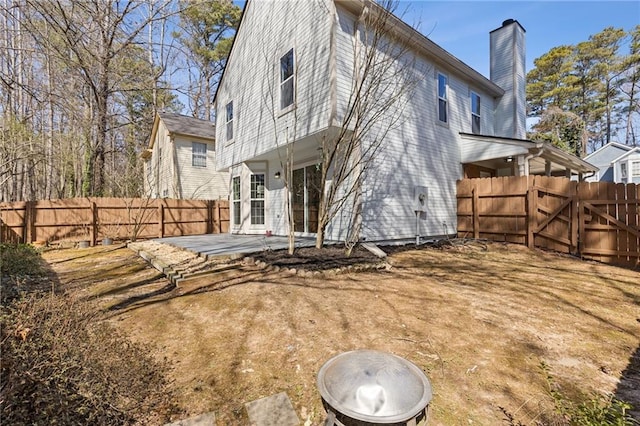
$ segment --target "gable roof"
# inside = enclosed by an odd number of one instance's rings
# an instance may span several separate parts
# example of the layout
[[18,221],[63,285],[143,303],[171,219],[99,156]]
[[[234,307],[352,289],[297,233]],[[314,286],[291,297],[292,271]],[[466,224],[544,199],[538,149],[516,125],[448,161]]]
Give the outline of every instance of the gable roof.
[[195,137],[215,141],[215,126],[212,122],[174,113],[158,112],[155,117],[147,149],[140,154],[143,159],[150,158],[159,126],[160,120],[162,120],[170,135],[179,135]]
[[624,159],[625,158],[630,156],[636,153],[640,154],[640,147],[630,147],[629,146],[630,150],[618,157],[611,161],[611,164],[615,163]]
[[[391,23],[390,28],[394,31],[400,34],[407,40],[409,40],[418,53],[431,57],[437,62],[452,68],[462,74],[466,78],[475,83],[481,88],[487,91],[491,96],[500,97],[505,93],[504,89],[453,55],[408,24],[393,14],[390,15]],[[360,0],[332,0],[336,5],[340,5],[354,13],[359,13],[365,6],[374,8],[380,11],[384,8],[374,1]],[[238,33],[242,30],[245,13],[250,5],[255,0],[247,0],[244,7],[227,59],[227,64],[233,55]],[[213,103],[216,104],[218,91],[225,76],[227,66],[225,66],[220,77],[219,82],[213,97]],[[515,22],[521,26],[516,20]]]
[[628,151],[634,148],[633,147],[633,146],[626,145],[615,142],[610,142],[595,151],[584,157],[585,160],[587,160],[593,156],[598,154],[603,151],[611,149],[611,147],[620,149]]
[[212,122],[191,117],[179,114],[163,112],[158,112],[158,116],[163,122],[169,133],[196,137],[208,139],[215,139],[215,127]]

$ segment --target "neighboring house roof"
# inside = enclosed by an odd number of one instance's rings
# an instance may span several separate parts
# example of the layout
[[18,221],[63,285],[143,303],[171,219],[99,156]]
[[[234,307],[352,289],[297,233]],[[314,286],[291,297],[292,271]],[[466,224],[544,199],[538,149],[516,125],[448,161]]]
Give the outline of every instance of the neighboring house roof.
[[215,139],[215,127],[212,122],[174,113],[159,112],[158,114],[159,118],[163,121],[170,134],[177,134],[191,136],[195,136],[208,139]]
[[[589,173],[599,171],[598,167],[578,157],[560,149],[548,142],[535,141],[524,139],[519,139],[466,133],[460,132],[462,139],[472,140],[475,142],[484,142],[488,144],[493,144],[497,143],[514,147],[513,152],[505,151],[501,151],[501,155],[519,155],[527,152],[532,155],[544,160],[548,160],[554,164],[561,166],[580,173]],[[464,149],[462,152],[462,162],[465,163],[476,161],[478,159],[471,156],[466,159]]]
[[[502,88],[462,61],[432,41],[427,37],[394,15],[391,15],[392,23],[390,26],[391,29],[404,37],[414,47],[421,53],[435,59],[436,63],[441,63],[452,68],[460,73],[483,89],[489,94],[495,97],[501,97],[505,92]],[[359,13],[365,6],[376,8],[382,11],[382,7],[375,2],[364,0],[332,0],[336,3],[355,13]],[[254,0],[247,0],[243,10],[236,34],[241,31],[243,23],[243,18],[247,9]],[[238,36],[235,36],[233,41],[227,61],[228,63],[234,52],[235,42]],[[216,103],[218,91],[222,84],[219,84],[214,95],[214,104]],[[225,76],[226,66],[219,81],[222,82]]]
[[630,156],[636,153],[640,154],[640,148],[638,147],[629,147],[630,149],[629,151],[611,161],[611,164],[615,163],[624,159],[625,158]]
[[155,117],[153,126],[149,141],[148,148],[142,153],[142,157],[146,158],[151,155],[151,151],[154,145],[160,121],[162,121],[167,129],[170,135],[179,135],[195,137],[202,139],[215,140],[215,124],[209,121],[198,119],[193,117],[174,113],[158,112]]
[[583,158],[586,160],[588,160],[592,157],[597,155],[603,151],[608,150],[612,147],[624,150],[630,150],[634,148],[631,146],[618,143],[614,142],[610,142]]

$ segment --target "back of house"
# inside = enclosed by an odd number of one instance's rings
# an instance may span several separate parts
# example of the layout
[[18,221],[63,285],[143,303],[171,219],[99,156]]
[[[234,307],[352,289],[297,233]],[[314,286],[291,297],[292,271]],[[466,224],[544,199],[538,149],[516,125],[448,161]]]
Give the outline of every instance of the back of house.
[[[231,232],[288,234],[287,199],[290,193],[296,234],[313,236],[317,231],[321,198],[319,190],[331,186],[339,160],[327,171],[325,185],[321,185],[323,165],[329,144],[346,137],[363,142],[349,156],[349,166],[357,170],[362,178],[353,192],[348,179],[340,188],[346,195],[337,213],[326,227],[327,239],[344,240],[357,227],[359,240],[378,241],[413,239],[417,235],[428,237],[456,234],[456,181],[464,177],[503,176],[534,173],[569,175],[595,169],[575,157],[560,154],[545,145],[525,140],[525,30],[516,20],[507,20],[490,34],[491,58],[491,80],[485,77],[376,4],[364,0],[267,1],[248,0],[216,97],[216,148],[218,169],[230,172]],[[376,34],[380,36],[373,61],[365,61]],[[371,27],[372,17],[385,17],[380,30]],[[285,173],[292,160],[291,175]],[[364,97],[363,91],[377,96]]]

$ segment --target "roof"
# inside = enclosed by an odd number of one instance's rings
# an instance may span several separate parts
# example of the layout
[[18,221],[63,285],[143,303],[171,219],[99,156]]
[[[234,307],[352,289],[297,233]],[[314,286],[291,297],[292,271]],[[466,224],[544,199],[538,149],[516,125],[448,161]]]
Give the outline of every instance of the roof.
[[[425,55],[434,60],[452,68],[483,89],[491,95],[498,98],[504,94],[504,90],[496,84],[437,44],[395,15],[391,13],[389,29],[404,37],[406,41],[420,53]],[[360,0],[334,0],[335,3],[345,7],[352,12],[359,13],[365,6],[374,8],[380,12],[384,10],[383,7],[374,1]],[[513,21],[516,23],[522,27],[517,21]]]
[[190,136],[194,136],[207,139],[215,139],[215,127],[212,122],[191,117],[179,114],[163,112],[159,112],[158,115],[163,122],[165,126],[171,134],[177,134]]
[[170,135],[181,135],[195,137],[202,139],[215,140],[215,125],[210,121],[198,119],[193,117],[174,113],[158,112],[155,117],[149,141],[148,147],[141,154],[142,159],[147,159],[151,157],[151,152],[154,145],[156,136],[159,126],[160,120],[162,120]]
[[631,149],[622,155],[618,157],[611,161],[611,164],[615,163],[624,159],[636,153],[640,154],[640,147],[630,147]]
[[[525,139],[519,139],[486,135],[480,135],[460,132],[460,136],[464,139],[487,143],[495,143],[514,146],[526,149],[531,154],[542,159],[550,161],[560,166],[569,168],[574,171],[581,173],[589,173],[598,171],[599,168],[588,162],[555,146],[548,142],[536,141]],[[467,162],[473,162],[472,158],[466,160],[472,160]]]
[[595,151],[584,157],[585,160],[587,160],[593,156],[605,150],[610,149],[610,147],[614,147],[620,149],[628,151],[634,148],[633,147],[633,146],[621,144],[616,142],[610,142]]
[[[426,55],[438,62],[452,68],[483,89],[493,97],[500,97],[505,93],[502,88],[456,57],[396,16],[391,13],[391,21],[390,30],[402,35],[418,52]],[[359,13],[365,6],[371,6],[380,10],[384,9],[375,2],[370,2],[366,0],[333,0],[335,4],[343,6],[352,12]],[[233,54],[235,44],[237,37],[237,33],[241,30],[245,13],[253,0],[247,0],[242,13],[236,34],[233,40],[227,63]],[[219,84],[214,95],[214,103],[216,103],[218,91],[220,84]],[[225,66],[219,81],[222,82],[227,67]],[[521,26],[519,22],[515,21],[514,22]]]

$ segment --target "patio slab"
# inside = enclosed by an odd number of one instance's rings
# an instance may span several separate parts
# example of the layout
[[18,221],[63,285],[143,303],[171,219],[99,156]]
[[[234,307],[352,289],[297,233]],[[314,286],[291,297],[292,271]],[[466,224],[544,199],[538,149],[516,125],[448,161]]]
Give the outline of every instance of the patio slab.
[[[162,238],[153,240],[160,243],[167,244],[182,248],[197,253],[201,256],[206,257],[221,257],[240,258],[254,253],[258,253],[267,250],[276,250],[288,248],[288,238],[284,236],[245,235],[227,234],[207,234],[205,235],[187,236]],[[296,237],[295,244],[296,247],[313,247],[315,244],[315,238],[309,237]]]

